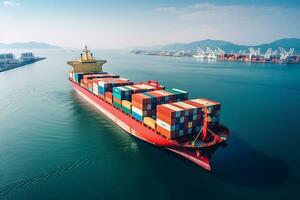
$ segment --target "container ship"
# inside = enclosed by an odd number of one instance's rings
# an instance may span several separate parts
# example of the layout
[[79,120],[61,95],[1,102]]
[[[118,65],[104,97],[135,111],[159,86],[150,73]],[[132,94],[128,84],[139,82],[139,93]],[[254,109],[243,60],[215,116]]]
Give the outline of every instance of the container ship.
[[134,82],[120,76],[106,72],[101,69],[107,60],[96,60],[86,46],[78,59],[66,63],[72,67],[69,73],[69,80],[76,92],[110,119],[117,125],[128,133],[142,140],[151,144],[175,153],[191,161],[197,165],[209,171],[211,170],[210,157],[205,152],[216,147],[220,144],[224,144],[230,135],[230,132],[228,128],[220,124],[220,115],[221,103],[204,98],[188,99],[188,92],[174,88],[166,88],[154,80],[142,82]]

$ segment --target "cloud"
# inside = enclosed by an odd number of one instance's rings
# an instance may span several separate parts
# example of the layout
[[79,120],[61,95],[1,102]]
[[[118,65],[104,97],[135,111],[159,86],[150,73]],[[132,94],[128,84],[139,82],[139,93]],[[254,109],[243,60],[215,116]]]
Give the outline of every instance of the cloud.
[[198,10],[211,10],[215,8],[216,6],[212,4],[208,3],[197,3],[199,4],[195,4],[190,7]]
[[300,15],[298,8],[288,7],[255,5],[220,5],[208,3],[199,3],[197,4],[193,4],[183,7],[169,7],[173,9],[159,9],[163,11],[162,15],[165,14],[172,15],[162,19],[168,20],[172,19],[177,24],[172,28],[176,27],[177,31],[186,31],[185,33],[181,33],[181,35],[186,35],[190,34],[190,39],[205,38],[214,38],[228,40],[239,43],[258,43],[268,41],[282,37],[300,37],[300,25],[298,22]]
[[156,10],[154,11],[161,12],[173,12],[177,10],[177,8],[175,7],[159,7],[154,9]]
[[21,4],[15,1],[10,0],[7,0],[3,1],[4,6],[8,6],[15,7],[21,6],[19,5]]

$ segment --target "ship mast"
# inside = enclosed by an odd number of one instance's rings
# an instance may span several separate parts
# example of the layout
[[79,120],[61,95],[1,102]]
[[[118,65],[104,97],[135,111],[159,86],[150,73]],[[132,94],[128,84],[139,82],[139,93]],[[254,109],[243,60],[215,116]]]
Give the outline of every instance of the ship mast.
[[87,62],[88,60],[88,62],[93,61],[94,61],[92,54],[92,52],[91,54],[87,47],[87,45],[85,45],[85,49],[84,47],[83,52],[85,55],[84,59],[81,58],[81,61],[84,62],[86,61]]
[[82,51],[85,52],[86,56],[86,59],[88,59],[88,54],[89,52],[87,48],[87,45],[85,45],[85,49]]

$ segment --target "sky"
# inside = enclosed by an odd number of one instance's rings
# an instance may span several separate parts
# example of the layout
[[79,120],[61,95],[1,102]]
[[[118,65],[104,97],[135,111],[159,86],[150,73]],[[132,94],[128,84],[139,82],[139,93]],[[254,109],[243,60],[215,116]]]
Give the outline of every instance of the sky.
[[107,0],[91,0],[87,1],[67,0],[0,0],[0,43],[6,43],[36,41],[48,43],[65,47],[80,47],[86,44],[94,48],[120,48],[148,46],[181,42],[188,42],[206,39],[216,39],[229,41],[239,44],[252,45],[270,42],[283,38],[300,38],[300,1],[287,0],[283,1],[275,0],[228,0],[213,0],[209,1],[201,0]]

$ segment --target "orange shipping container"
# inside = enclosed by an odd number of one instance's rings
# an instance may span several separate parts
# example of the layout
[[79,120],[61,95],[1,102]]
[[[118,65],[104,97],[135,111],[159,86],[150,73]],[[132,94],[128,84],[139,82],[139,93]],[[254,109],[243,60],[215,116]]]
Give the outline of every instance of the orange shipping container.
[[170,137],[171,133],[160,126],[158,124],[156,127],[157,132],[158,132],[163,135],[168,139],[170,139]]
[[113,102],[111,98],[107,97],[106,98],[106,102],[110,103],[108,104],[113,104]]
[[120,99],[113,97],[113,101],[119,104],[120,105],[122,105],[122,101]]

